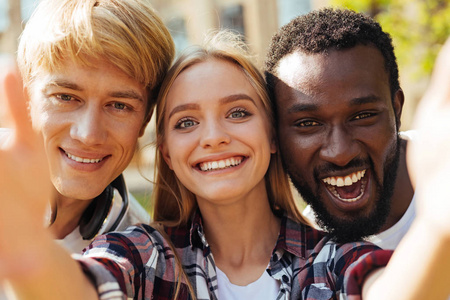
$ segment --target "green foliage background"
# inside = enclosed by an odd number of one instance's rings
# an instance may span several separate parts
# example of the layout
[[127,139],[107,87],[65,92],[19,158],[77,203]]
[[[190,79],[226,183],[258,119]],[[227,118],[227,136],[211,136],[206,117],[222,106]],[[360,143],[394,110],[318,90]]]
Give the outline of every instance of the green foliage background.
[[400,69],[406,66],[413,72],[412,78],[419,79],[430,76],[438,51],[450,35],[450,0],[330,0],[330,4],[334,6],[341,6],[349,8],[359,12],[367,13],[376,19],[382,26],[385,31],[391,34],[393,40],[397,58]]

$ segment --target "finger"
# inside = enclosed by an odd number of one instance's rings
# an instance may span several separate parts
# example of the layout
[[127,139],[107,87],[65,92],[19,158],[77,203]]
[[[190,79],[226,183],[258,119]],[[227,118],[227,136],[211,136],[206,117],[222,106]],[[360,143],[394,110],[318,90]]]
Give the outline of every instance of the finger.
[[450,105],[450,36],[444,45],[441,49],[437,58],[434,65],[434,68],[430,83],[426,93],[425,94],[424,99],[426,102],[430,102],[436,105]]
[[5,98],[6,102],[5,104],[6,110],[9,114],[9,126],[15,130],[15,135],[16,139],[23,141],[33,142],[35,133],[32,128],[27,109],[27,100],[23,89],[22,82],[16,71],[12,71],[5,75],[4,84]]
[[5,78],[7,74],[9,74],[14,67],[14,62],[12,58],[7,56],[0,56],[0,127],[11,127],[11,119],[9,110],[6,108],[8,107],[6,98],[5,83]]

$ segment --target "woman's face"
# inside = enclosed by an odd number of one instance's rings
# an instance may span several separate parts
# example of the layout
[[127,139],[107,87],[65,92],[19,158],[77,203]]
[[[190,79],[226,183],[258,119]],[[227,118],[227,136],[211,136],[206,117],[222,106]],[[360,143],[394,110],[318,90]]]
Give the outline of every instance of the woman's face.
[[271,126],[266,114],[261,100],[245,75],[237,66],[224,60],[209,59],[185,69],[175,80],[167,95],[164,121],[165,135],[161,150],[167,163],[187,189],[196,195],[199,204],[225,205],[246,197],[266,192],[263,178],[269,166],[271,154],[275,152],[275,146],[271,132]]

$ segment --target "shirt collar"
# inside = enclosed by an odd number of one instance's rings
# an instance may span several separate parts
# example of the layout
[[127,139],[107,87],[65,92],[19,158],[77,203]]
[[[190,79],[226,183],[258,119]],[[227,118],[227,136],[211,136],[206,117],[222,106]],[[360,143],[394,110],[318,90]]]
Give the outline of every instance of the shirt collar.
[[190,237],[190,243],[192,248],[198,248],[203,250],[204,257],[205,256],[209,255],[210,251],[210,248],[204,233],[202,219],[200,211],[197,209],[193,215],[191,220]]
[[280,232],[276,246],[274,251],[282,249],[296,256],[305,259],[309,254],[309,253],[325,235],[325,233],[317,230],[309,226],[302,223],[297,222],[293,220],[284,213],[281,219],[281,223]]
[[[278,238],[274,251],[282,249],[298,257],[303,258],[307,256],[308,249],[313,249],[319,240],[323,237],[324,233],[316,230],[307,225],[296,222],[290,218],[284,213],[281,218],[280,232]],[[201,214],[198,209],[194,214],[191,220],[190,237],[190,241],[191,247],[199,248],[203,250],[205,256],[210,253],[210,248],[204,234]]]

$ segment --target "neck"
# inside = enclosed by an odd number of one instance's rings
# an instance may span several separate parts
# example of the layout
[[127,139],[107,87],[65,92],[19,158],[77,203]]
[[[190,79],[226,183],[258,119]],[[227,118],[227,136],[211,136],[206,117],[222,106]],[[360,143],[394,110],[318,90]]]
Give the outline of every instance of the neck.
[[414,194],[414,190],[411,182],[407,168],[406,161],[406,147],[407,141],[402,139],[400,142],[400,158],[394,190],[392,197],[391,206],[391,210],[385,224],[380,231],[381,232],[388,229],[394,225],[400,220],[407,210],[412,200]]
[[266,191],[262,197],[254,197],[243,199],[234,204],[212,210],[203,209],[199,203],[204,223],[204,230],[217,266],[224,272],[232,283],[240,285],[246,285],[258,279],[267,267],[278,237],[280,228],[280,220],[272,213],[267,196]]
[[78,225],[81,217],[83,213],[92,200],[81,200],[64,197],[64,196],[58,193],[58,195],[53,203],[51,208],[52,212],[52,222],[49,228],[51,232],[52,232],[56,239],[62,239],[74,230]]

